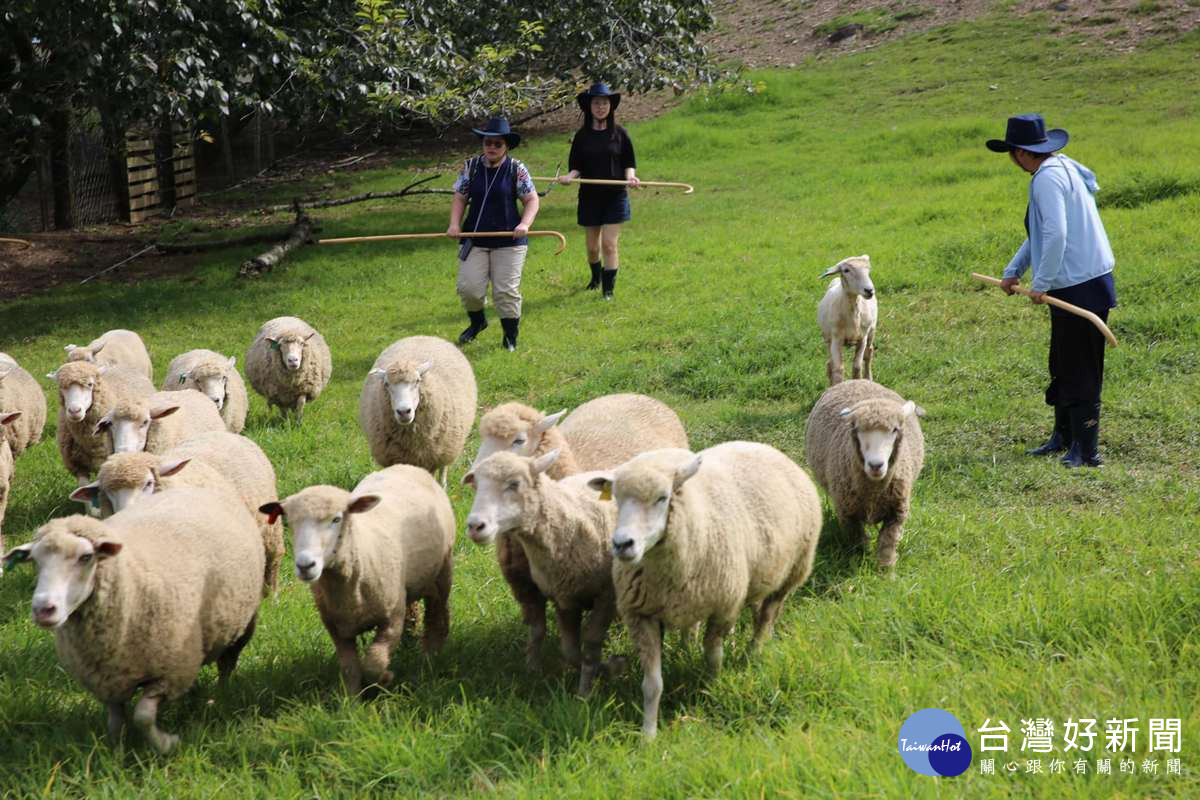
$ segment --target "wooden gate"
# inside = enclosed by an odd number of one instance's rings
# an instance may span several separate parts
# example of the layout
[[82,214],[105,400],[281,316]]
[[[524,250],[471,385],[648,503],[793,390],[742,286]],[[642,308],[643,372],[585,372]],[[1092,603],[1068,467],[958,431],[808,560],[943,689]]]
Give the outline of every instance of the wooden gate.
[[[126,137],[127,186],[129,202],[129,222],[139,223],[152,216],[162,213],[159,175],[153,138],[147,131],[130,130]],[[176,131],[173,136],[174,144],[172,158],[174,169],[175,205],[180,208],[186,208],[194,203],[196,188],[193,145],[191,135],[184,131]]]

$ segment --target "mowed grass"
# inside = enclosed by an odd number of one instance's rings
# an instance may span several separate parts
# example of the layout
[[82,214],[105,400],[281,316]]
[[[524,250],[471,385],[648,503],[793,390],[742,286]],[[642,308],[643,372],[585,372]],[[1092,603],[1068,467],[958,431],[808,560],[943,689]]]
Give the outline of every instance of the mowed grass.
[[[228,689],[219,691],[211,671],[160,719],[184,739],[178,754],[162,759],[136,739],[119,751],[104,739],[103,708],[59,667],[51,636],[29,622],[32,569],[4,574],[0,589],[0,795],[236,797],[493,794],[498,796],[1183,797],[1199,794],[1198,567],[1200,333],[1193,291],[1200,273],[1195,237],[1200,217],[1195,35],[1118,56],[1087,42],[1047,36],[1044,16],[995,18],[941,29],[846,58],[813,60],[792,71],[755,73],[759,92],[694,99],[661,119],[631,126],[642,177],[695,182],[696,194],[637,193],[615,303],[581,291],[587,273],[572,189],[557,188],[544,201],[537,227],[567,231],[571,249],[555,258],[547,241],[533,243],[522,286],[527,298],[519,352],[502,352],[497,321],[469,350],[485,407],[516,398],[551,411],[609,392],[654,394],[680,411],[696,449],[735,438],[770,442],[803,463],[804,419],[824,386],[824,352],[814,317],[824,267],[847,255],[870,253],[882,308],[875,378],[924,406],[927,459],[892,579],[840,546],[836,523],[827,519],[813,577],[787,604],[776,638],[753,663],[743,657],[749,622],[739,625],[718,678],[668,637],[661,736],[648,747],[639,743],[641,669],[604,683],[584,702],[548,643],[546,676],[529,676],[522,662],[523,627],[490,552],[458,542],[450,642],[428,661],[410,639],[395,652],[396,690],[366,704],[342,698],[333,652],[306,588],[285,574],[280,601],[263,605],[260,627]],[[453,339],[466,321],[454,295],[454,247],[438,242],[308,248],[259,281],[232,277],[252,249],[205,256],[188,277],[126,285],[96,283],[7,303],[0,318],[0,346],[39,376],[59,364],[62,346],[116,326],[137,329],[150,345],[159,377],[177,352],[205,346],[241,357],[262,320],[285,314],[301,315],[323,332],[335,356],[334,379],[299,427],[270,415],[254,396],[247,431],[274,460],[283,495],[317,482],[350,487],[373,466],[356,420],[359,385],[379,350],[402,335],[431,334]],[[1098,171],[1105,222],[1116,252],[1120,306],[1110,319],[1122,346],[1109,352],[1102,435],[1105,469],[1074,472],[1021,454],[1047,433],[1051,413],[1042,403],[1048,326],[1045,310],[972,283],[969,271],[998,274],[1021,239],[1027,177],[981,143],[1001,133],[1007,114],[1038,110],[1073,134],[1068,153]],[[911,713],[932,705],[957,715],[975,749],[986,718],[1013,730],[993,776],[979,775],[979,757],[963,777],[935,780],[908,771],[895,751],[899,727]],[[5,529],[8,546],[25,541],[45,519],[75,511],[49,426],[47,439],[19,461]],[[1082,718],[1138,718],[1137,774],[1123,774],[1100,735],[1086,776],[1025,773],[1027,758],[1075,760],[1061,740],[1062,722]],[[445,229],[448,202],[430,198],[356,205],[320,213],[326,237]],[[538,136],[515,152],[541,174],[566,157],[567,135]],[[1182,718],[1182,752],[1149,753],[1149,718]],[[1054,753],[1021,752],[1021,719],[1055,720]],[[359,175],[354,190],[397,188],[413,179],[409,166]],[[461,524],[473,498],[460,484],[466,458],[451,471],[451,495]],[[615,627],[611,649],[633,655],[627,636]],[[1112,757],[1114,775],[1094,775],[1098,756]],[[1166,775],[1166,757],[1182,758],[1182,775]],[[1141,774],[1147,758],[1158,760],[1158,775]]]

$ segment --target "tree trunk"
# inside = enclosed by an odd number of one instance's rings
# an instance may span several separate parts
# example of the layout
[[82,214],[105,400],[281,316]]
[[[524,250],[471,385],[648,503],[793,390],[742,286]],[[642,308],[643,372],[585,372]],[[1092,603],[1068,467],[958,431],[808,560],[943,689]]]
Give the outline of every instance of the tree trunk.
[[70,107],[60,106],[52,110],[50,117],[50,154],[51,180],[54,208],[54,224],[56,229],[65,230],[73,228],[75,219],[70,156],[71,116]]
[[155,146],[160,204],[162,208],[169,210],[174,208],[176,204],[173,124],[170,116],[164,115],[159,120],[155,141]]

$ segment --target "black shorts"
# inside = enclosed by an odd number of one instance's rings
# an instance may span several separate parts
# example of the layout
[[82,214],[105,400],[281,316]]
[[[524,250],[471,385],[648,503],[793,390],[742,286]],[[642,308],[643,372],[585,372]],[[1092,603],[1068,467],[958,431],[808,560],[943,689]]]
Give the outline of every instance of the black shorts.
[[627,190],[617,192],[607,192],[602,195],[580,194],[577,211],[577,221],[580,226],[591,227],[628,222],[631,218],[631,209]]

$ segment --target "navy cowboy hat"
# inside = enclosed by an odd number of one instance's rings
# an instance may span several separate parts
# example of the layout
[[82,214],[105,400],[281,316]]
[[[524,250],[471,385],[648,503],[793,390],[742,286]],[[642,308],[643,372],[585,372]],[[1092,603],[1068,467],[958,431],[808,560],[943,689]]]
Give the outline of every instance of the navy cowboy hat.
[[986,142],[986,147],[995,152],[1010,152],[1014,147],[1040,154],[1053,152],[1063,148],[1069,140],[1069,133],[1063,129],[1046,130],[1043,117],[1039,114],[1024,114],[1008,118],[1006,132],[1004,140],[991,139]]
[[489,119],[484,129],[472,128],[472,132],[480,137],[497,137],[505,139],[508,149],[516,148],[521,140],[521,136],[513,131],[506,117],[494,117]]
[[577,95],[577,101],[581,109],[586,113],[590,113],[590,107],[591,99],[597,97],[607,97],[610,101],[610,112],[616,110],[619,105],[621,98],[621,94],[612,91],[606,83],[602,82],[595,82],[586,91],[582,92]]

